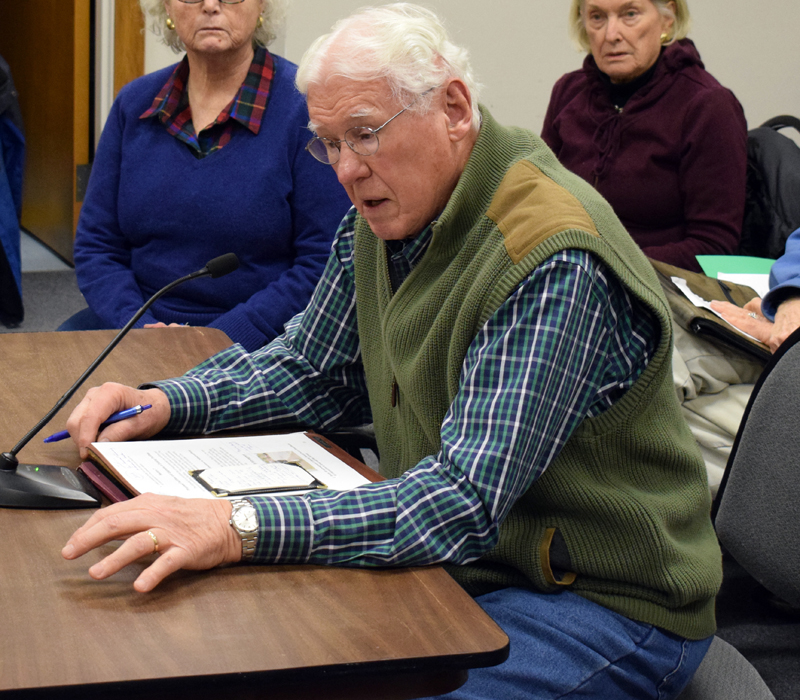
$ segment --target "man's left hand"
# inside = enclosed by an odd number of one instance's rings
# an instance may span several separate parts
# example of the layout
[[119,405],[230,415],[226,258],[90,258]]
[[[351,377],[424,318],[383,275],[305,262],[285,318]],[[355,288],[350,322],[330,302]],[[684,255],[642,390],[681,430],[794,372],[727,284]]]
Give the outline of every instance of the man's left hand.
[[102,508],[94,513],[85,524],[75,531],[63,549],[61,554],[67,559],[75,559],[95,548],[114,540],[123,540],[119,548],[91,567],[88,572],[94,579],[103,580],[140,558],[158,554],[157,558],[141,573],[134,583],[134,588],[140,592],[149,592],[168,575],[180,569],[201,570],[240,561],[242,552],[241,539],[229,524],[232,506],[228,500],[186,499],[148,494],[144,494],[133,499]]

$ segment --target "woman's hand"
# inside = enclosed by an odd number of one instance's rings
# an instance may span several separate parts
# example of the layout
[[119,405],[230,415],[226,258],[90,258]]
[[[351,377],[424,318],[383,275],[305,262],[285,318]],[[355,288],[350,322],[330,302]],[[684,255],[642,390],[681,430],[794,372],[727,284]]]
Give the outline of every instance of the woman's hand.
[[773,352],[800,326],[800,297],[793,297],[783,301],[778,307],[775,314],[775,320],[771,340],[769,344]]
[[97,547],[114,540],[123,540],[122,545],[117,550],[89,568],[89,573],[95,580],[103,580],[140,558],[158,554],[157,558],[141,573],[134,583],[135,591],[149,592],[168,575],[180,569],[199,570],[209,569],[222,564],[238,562],[241,558],[242,546],[241,539],[229,524],[232,508],[230,502],[223,499],[187,499],[149,494],[143,495],[96,511],[82,527],[75,531],[62,550],[62,556],[69,560],[75,559]]
[[781,303],[776,311],[774,323],[765,318],[761,312],[761,299],[757,297],[748,302],[743,308],[727,302],[714,301],[710,304],[713,310],[718,312],[723,318],[734,326],[769,346],[770,350],[774,353],[792,332],[800,326],[800,297],[790,298]]
[[719,301],[711,301],[709,306],[727,321],[740,330],[766,344],[771,336],[773,324],[761,314],[761,301],[760,297],[755,297],[743,307],[727,302]]
[[[73,411],[66,423],[66,427],[79,449],[82,460],[87,458],[90,444],[97,441],[122,441],[150,437],[158,433],[167,425],[170,415],[170,406],[166,396],[160,389],[138,390],[118,383],[106,383],[101,386],[90,389],[84,398]],[[99,426],[114,413],[141,404],[151,404],[152,408],[132,418],[111,424],[98,433]]]

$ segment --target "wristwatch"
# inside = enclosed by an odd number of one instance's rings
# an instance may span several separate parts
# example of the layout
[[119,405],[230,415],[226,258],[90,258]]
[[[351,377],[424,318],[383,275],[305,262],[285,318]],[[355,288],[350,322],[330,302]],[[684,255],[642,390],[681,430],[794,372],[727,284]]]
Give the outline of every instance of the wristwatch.
[[232,505],[232,511],[229,523],[241,538],[242,542],[242,561],[250,561],[254,556],[256,547],[258,524],[257,511],[248,499],[237,499],[231,501]]

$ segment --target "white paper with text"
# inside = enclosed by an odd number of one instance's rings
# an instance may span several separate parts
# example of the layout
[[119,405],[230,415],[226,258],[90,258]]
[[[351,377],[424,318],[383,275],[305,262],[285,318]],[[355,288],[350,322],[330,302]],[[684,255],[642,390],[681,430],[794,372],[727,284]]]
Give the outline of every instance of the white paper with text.
[[[265,473],[264,465],[273,462],[286,462],[299,465],[317,482],[327,488],[338,490],[347,490],[368,483],[367,479],[305,434],[300,432],[288,434],[242,437],[93,443],[91,447],[121,482],[136,493],[152,493],[190,498],[217,498],[197,477],[205,470],[211,470],[215,480],[220,480],[220,474],[228,466],[239,485],[243,482],[242,473],[250,465],[254,472]],[[276,471],[268,476],[265,488],[281,487],[281,478],[290,478],[291,470]]]

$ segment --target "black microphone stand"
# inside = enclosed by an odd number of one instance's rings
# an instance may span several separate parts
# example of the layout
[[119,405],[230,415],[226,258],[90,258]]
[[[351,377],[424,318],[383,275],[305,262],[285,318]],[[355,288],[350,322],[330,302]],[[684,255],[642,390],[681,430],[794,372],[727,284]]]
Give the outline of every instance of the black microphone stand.
[[235,254],[229,253],[212,260],[202,269],[174,281],[157,292],[144,304],[52,408],[11,450],[0,455],[0,507],[10,507],[34,509],[64,509],[94,507],[100,504],[100,494],[84,477],[68,468],[51,465],[20,464],[16,455],[32,438],[62,408],[154,302],[177,286],[193,279],[206,276],[217,278],[235,270],[239,264]]

